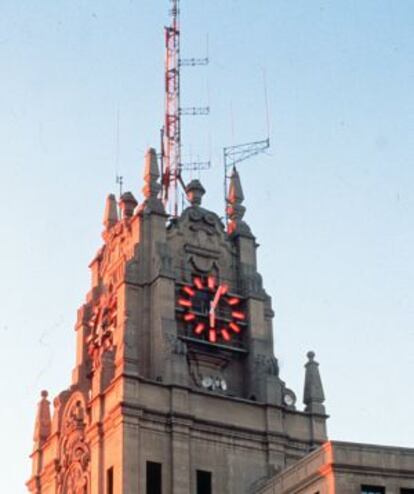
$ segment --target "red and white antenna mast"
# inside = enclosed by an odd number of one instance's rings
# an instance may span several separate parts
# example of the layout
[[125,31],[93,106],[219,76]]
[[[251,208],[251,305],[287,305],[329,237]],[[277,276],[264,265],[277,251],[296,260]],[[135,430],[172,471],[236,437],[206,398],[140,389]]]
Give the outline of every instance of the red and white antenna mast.
[[202,58],[180,59],[180,20],[179,0],[170,0],[170,25],[165,30],[166,57],[165,62],[165,119],[161,134],[161,158],[162,180],[162,198],[167,210],[174,216],[178,216],[178,183],[184,186],[181,176],[182,170],[202,170],[210,167],[210,162],[196,162],[183,164],[181,158],[181,115],[207,115],[210,107],[197,107],[181,108],[180,103],[180,67],[187,66],[208,65],[208,57]]
[[180,35],[179,12],[179,0],[171,0],[171,8],[170,12],[171,22],[169,26],[165,28],[166,58],[165,63],[165,119],[162,138],[162,143],[163,149],[161,150],[162,158],[162,191],[164,203],[170,207],[172,214],[177,215],[178,203],[178,196],[177,183],[180,178],[181,166],[181,131],[180,98]]

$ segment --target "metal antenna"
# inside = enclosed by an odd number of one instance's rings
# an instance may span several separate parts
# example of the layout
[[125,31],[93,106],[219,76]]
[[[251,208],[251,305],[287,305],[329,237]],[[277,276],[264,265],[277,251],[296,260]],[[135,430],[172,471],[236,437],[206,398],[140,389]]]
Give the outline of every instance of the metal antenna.
[[123,192],[123,176],[121,175],[116,175],[116,182],[119,186],[119,197],[121,197]]
[[223,148],[224,178],[224,190],[225,212],[226,224],[228,220],[227,203],[228,181],[230,178],[229,170],[237,164],[250,158],[264,151],[270,147],[270,137],[264,140],[251,142],[243,144],[235,145]]
[[[183,164],[181,158],[182,143],[181,138],[181,116],[186,115],[192,116],[209,114],[209,107],[193,107],[181,108],[180,103],[180,68],[186,66],[208,65],[209,61],[208,57],[184,59],[180,58],[180,17],[179,0],[170,0],[171,5],[170,14],[170,25],[165,28],[166,57],[165,64],[165,119],[161,134],[162,145],[161,147],[162,200],[172,216],[178,216],[178,184],[183,184],[181,176],[182,170],[205,169],[210,167],[210,163],[200,163],[196,162]],[[202,165],[206,168],[195,168]]]
[[118,106],[117,112],[116,135],[116,151],[115,160],[116,178],[116,182],[119,186],[119,197],[121,197],[122,196],[123,178],[119,171],[119,166],[120,144],[120,111]]
[[[263,152],[270,147],[270,121],[266,77],[265,68],[263,68],[263,74],[264,96],[266,119],[266,124],[267,138],[263,140],[250,142],[243,144],[229,146],[223,148],[224,180],[224,195],[225,213],[226,225],[228,221],[228,214],[227,209],[228,203],[227,199],[228,187],[228,180],[230,179],[229,170],[237,164]],[[234,126],[232,106],[231,107],[232,131],[232,137],[234,140]]]

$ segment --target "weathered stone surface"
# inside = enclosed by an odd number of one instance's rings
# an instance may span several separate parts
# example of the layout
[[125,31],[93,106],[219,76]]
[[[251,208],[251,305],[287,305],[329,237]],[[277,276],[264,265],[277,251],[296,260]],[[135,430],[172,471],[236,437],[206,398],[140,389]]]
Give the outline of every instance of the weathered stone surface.
[[[52,423],[46,424],[48,402],[41,402],[33,456],[33,474],[28,484],[30,492],[40,494],[101,494],[107,491],[108,469],[112,469],[114,494],[145,494],[146,461],[162,462],[163,494],[194,494],[197,469],[212,471],[213,492],[248,493],[260,481],[306,454],[310,449],[326,440],[325,415],[309,409],[306,413],[296,410],[293,393],[280,378],[278,362],[273,352],[272,307],[257,268],[255,239],[243,219],[242,194],[239,175],[233,174],[230,197],[232,229],[227,231],[218,215],[200,206],[204,189],[198,180],[189,182],[187,192],[191,205],[169,223],[160,197],[159,171],[155,150],[146,153],[144,172],[144,201],[138,209],[132,193],[125,193],[120,200],[121,218],[117,217],[115,196],[108,197],[105,219],[104,243],[91,263],[92,280],[91,289],[79,311],[76,325],[77,351],[71,386],[56,398]],[[214,344],[205,338],[198,338],[191,327],[186,326],[178,300],[183,286],[192,284],[195,276],[211,282],[210,292],[202,292],[210,298],[200,310],[203,318],[210,318],[213,308],[219,322],[232,317],[232,306],[218,305],[221,298],[233,299],[242,312],[239,330],[229,342],[223,339]],[[315,405],[318,399],[313,390],[308,403]]]
[[383,492],[399,494],[404,489],[414,489],[414,449],[331,441],[324,444],[318,449],[297,462],[293,465],[277,474],[270,480],[256,490],[256,494],[286,494],[290,493],[305,494],[313,494],[317,492],[321,494],[360,494],[363,486],[373,486],[369,492],[381,492],[372,490],[374,487],[383,488]]

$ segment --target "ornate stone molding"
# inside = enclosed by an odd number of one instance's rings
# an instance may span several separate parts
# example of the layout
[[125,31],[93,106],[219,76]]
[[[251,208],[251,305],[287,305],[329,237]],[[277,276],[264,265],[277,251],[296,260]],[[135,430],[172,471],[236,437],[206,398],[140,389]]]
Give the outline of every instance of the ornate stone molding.
[[80,393],[75,393],[69,401],[62,419],[61,426],[61,432],[59,448],[59,459],[57,467],[58,471],[58,494],[89,494],[89,475],[90,453],[89,445],[86,440],[85,431],[87,423],[87,415],[83,398]]

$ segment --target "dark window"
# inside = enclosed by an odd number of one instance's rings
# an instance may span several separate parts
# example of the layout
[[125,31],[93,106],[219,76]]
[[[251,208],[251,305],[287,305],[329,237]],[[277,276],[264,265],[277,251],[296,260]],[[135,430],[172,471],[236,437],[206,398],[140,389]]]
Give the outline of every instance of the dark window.
[[401,488],[400,490],[400,494],[414,494],[414,488]]
[[106,493],[109,494],[113,494],[114,490],[113,482],[114,478],[113,473],[113,467],[111,467],[107,469],[106,482]]
[[361,487],[361,494],[385,494],[385,488],[381,486],[363,485]]
[[162,465],[159,463],[147,461],[146,468],[146,479],[147,483],[146,488],[146,494],[162,494]]
[[211,472],[199,470],[197,470],[197,494],[212,494],[212,476]]

